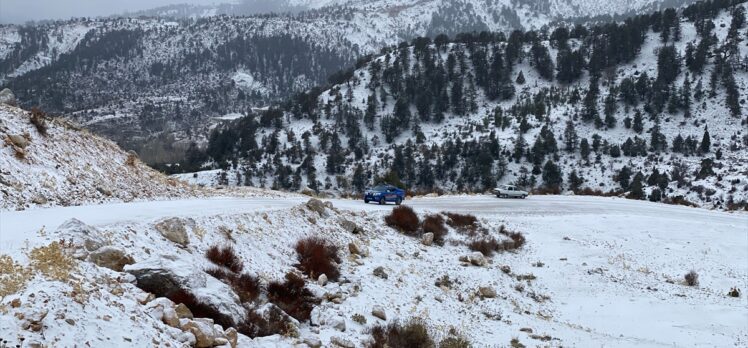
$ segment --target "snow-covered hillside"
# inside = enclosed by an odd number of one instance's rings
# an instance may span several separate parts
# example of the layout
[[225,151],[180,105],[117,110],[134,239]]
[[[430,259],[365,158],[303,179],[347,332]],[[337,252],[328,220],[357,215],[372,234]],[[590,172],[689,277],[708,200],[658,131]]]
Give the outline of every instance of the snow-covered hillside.
[[[166,177],[143,164],[137,157],[121,150],[117,145],[63,121],[49,118],[38,118],[36,122],[43,125],[39,129],[32,122],[32,113],[0,103],[0,138],[3,142],[0,152],[0,210],[20,210],[33,207],[80,205],[84,203],[122,201],[191,196],[200,192],[180,181]],[[46,134],[40,133],[41,128]]]
[[[420,36],[488,30],[508,32],[514,29],[538,29],[560,20],[576,20],[581,16],[592,17],[644,13],[668,5],[681,5],[692,1],[646,0],[622,2],[600,2],[576,0],[531,1],[519,0],[448,0],[307,1],[271,2],[254,0],[213,6],[177,6],[120,17],[75,20],[26,26],[0,26],[0,86],[13,88],[24,107],[38,106],[49,112],[70,116],[93,131],[114,140],[123,147],[143,153],[145,161],[152,164],[173,163],[183,158],[192,141],[202,145],[215,117],[244,112],[252,107],[264,106],[326,82],[329,75],[353,65],[357,58]],[[235,83],[235,74],[245,74],[257,83],[249,84]],[[285,9],[294,9],[294,14],[266,15],[270,12],[280,12]]]
[[[476,347],[522,345],[531,346],[741,346],[748,341],[746,296],[728,297],[731,288],[748,289],[747,216],[614,198],[582,197],[532,197],[526,200],[502,200],[487,196],[460,196],[406,200],[420,216],[446,211],[475,214],[489,234],[497,237],[500,225],[524,234],[528,242],[520,249],[495,254],[479,267],[459,260],[471,252],[464,243],[471,239],[450,226],[444,245],[424,245],[420,239],[403,235],[381,222],[392,208],[345,200],[304,204],[301,198],[203,199],[44,209],[0,213],[0,268],[0,329],[8,346],[54,345],[64,347],[105,344],[121,347],[163,346],[280,347],[365,347],[370,340],[371,327],[418,318],[426,324],[437,342],[457,333]],[[322,237],[339,247],[341,280],[324,283],[304,277],[308,290],[323,300],[313,308],[310,320],[290,321],[284,335],[251,338],[202,318],[164,298],[155,298],[137,287],[146,285],[143,274],[178,275],[179,286],[186,286],[201,300],[239,317],[243,311],[273,308],[264,289],[256,303],[240,305],[232,289],[204,271],[216,267],[203,256],[209,247],[231,245],[241,260],[246,274],[258,278],[261,288],[292,270],[297,261],[293,246],[298,239],[310,236]],[[693,269],[699,276],[697,286],[687,286],[682,276]]]
[[[730,11],[723,10],[714,19],[694,21],[681,17],[677,22],[678,39],[662,40],[665,29],[644,29],[640,47],[625,47],[633,52],[630,59],[598,69],[597,93],[591,93],[593,63],[616,58],[597,53],[595,47],[605,47],[608,27],[590,28],[596,35],[575,37],[562,42],[550,38],[557,32],[528,32],[515,58],[508,57],[515,36],[495,41],[479,36],[438,44],[392,50],[347,75],[348,79],[320,93],[310,93],[308,98],[316,98],[317,107],[305,99],[292,100],[283,121],[276,122],[272,113],[253,114],[224,135],[243,139],[231,150],[212,157],[219,163],[223,155],[247,159],[222,176],[232,183],[289,188],[309,187],[347,192],[358,190],[392,170],[412,190],[487,191],[496,183],[514,183],[531,188],[544,184],[543,166],[550,160],[560,168],[561,190],[584,188],[604,192],[629,190],[628,183],[640,173],[641,198],[742,210],[748,200],[748,141],[745,96],[748,91],[748,48],[744,43],[744,26],[728,35],[735,21]],[[562,51],[580,54],[580,76],[567,82],[562,80]],[[690,50],[711,39],[712,43],[702,71],[692,71]],[[502,76],[499,82],[514,93],[508,97],[490,96],[495,70]],[[677,65],[677,72],[665,88],[661,87],[667,71],[663,65]],[[712,23],[715,27],[704,41],[695,24]],[[551,76],[541,76],[540,57],[545,50]],[[666,48],[675,50],[675,63],[665,63],[660,52]],[[219,180],[215,173],[198,174],[198,180]],[[252,136],[265,147],[254,149],[245,139]],[[717,70],[729,65],[731,73],[720,76]],[[613,30],[629,31],[637,25],[631,24]],[[718,62],[716,58],[728,52],[730,59]],[[288,169],[277,166],[279,158],[284,158]],[[629,174],[626,180],[620,172],[625,167]],[[572,183],[572,171],[581,182]],[[683,149],[685,142],[691,143],[691,150]]]

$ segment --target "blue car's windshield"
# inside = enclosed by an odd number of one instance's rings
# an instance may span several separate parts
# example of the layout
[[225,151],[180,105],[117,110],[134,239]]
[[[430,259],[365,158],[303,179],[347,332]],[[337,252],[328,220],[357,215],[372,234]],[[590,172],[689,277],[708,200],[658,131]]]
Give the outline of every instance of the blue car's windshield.
[[386,192],[388,188],[389,187],[382,185],[378,185],[380,186],[375,186],[372,190],[372,191],[379,192]]

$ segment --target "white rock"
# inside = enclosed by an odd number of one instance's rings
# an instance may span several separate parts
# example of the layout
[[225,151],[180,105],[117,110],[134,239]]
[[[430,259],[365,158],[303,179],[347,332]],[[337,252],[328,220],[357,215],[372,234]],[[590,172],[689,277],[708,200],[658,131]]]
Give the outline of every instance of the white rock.
[[382,320],[387,320],[385,311],[381,306],[377,305],[375,305],[372,310],[372,315]]
[[424,233],[422,237],[422,241],[421,241],[423,245],[430,246],[433,244],[434,238],[434,234],[431,232],[426,232],[428,233]]
[[328,277],[324,274],[321,274],[318,278],[317,282],[319,286],[324,286],[326,285],[328,281]]

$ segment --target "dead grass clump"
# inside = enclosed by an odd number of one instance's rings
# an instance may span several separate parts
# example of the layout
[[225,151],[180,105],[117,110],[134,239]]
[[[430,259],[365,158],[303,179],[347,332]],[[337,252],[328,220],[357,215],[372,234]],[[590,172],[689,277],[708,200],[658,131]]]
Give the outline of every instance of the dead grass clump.
[[418,217],[411,207],[403,205],[395,207],[390,214],[385,217],[385,221],[388,226],[392,227],[409,236],[419,236],[419,232],[420,222]]
[[125,163],[126,165],[131,167],[135,167],[137,162],[138,158],[137,154],[131,151],[129,151]]
[[468,339],[467,339],[459,332],[455,328],[451,328],[448,332],[448,336],[442,339],[439,343],[439,348],[470,348],[473,346]]
[[31,269],[23,266],[14,261],[10,256],[4,255],[0,255],[0,298],[16,293],[22,289],[31,277],[32,273]]
[[240,273],[243,269],[243,263],[241,259],[237,256],[232,246],[225,246],[221,247],[214,245],[207,250],[205,255],[208,260],[217,265],[225,267],[235,273]]
[[422,224],[422,229],[424,233],[429,233],[429,232],[434,234],[434,243],[441,246],[444,245],[445,237],[448,232],[446,227],[444,218],[439,214],[433,214],[425,217]]
[[65,281],[70,278],[70,274],[74,269],[76,264],[74,259],[64,252],[60,242],[54,242],[47,246],[34,248],[29,254],[30,266],[35,271],[41,272],[46,278],[61,281]]
[[367,345],[370,348],[382,348],[386,347],[395,348],[431,348],[435,347],[435,342],[431,336],[428,328],[422,320],[418,319],[412,319],[404,325],[394,322],[386,326],[377,325],[370,329],[371,338]]
[[304,280],[299,276],[292,272],[286,274],[284,282],[278,281],[269,282],[267,289],[267,293],[269,301],[276,305],[288,314],[300,321],[305,321],[309,319],[312,309],[320,302],[306,286]]
[[330,281],[337,281],[340,275],[338,265],[341,261],[338,255],[338,247],[327,240],[317,237],[309,237],[297,241],[295,248],[297,255],[298,264],[296,266],[297,268],[312,279],[317,279],[321,274],[325,274]]
[[44,136],[48,135],[47,129],[46,118],[46,113],[35,107],[31,109],[31,118],[30,120],[40,134]]
[[501,245],[501,249],[507,251],[518,249],[522,247],[526,243],[526,239],[522,233],[518,232],[509,231],[502,225],[500,229],[499,233],[509,238],[510,239],[502,241]]
[[694,270],[690,270],[684,277],[686,285],[691,286],[697,286],[699,283],[699,279],[698,281],[699,276]]
[[[728,292],[728,296],[736,298],[738,298],[741,296],[741,292],[739,288],[735,287],[734,287]],[[1,297],[1,293],[0,295]]]
[[500,244],[495,238],[491,237],[484,237],[486,238],[476,239],[469,243],[468,246],[470,250],[477,251],[481,252],[483,255],[488,257],[492,256],[495,252],[499,250]]
[[183,289],[180,289],[169,294],[168,298],[175,303],[181,303],[188,307],[195,317],[212,319],[215,323],[225,327],[223,328],[233,327],[235,324],[233,320],[230,316],[223,314],[218,310],[196,298],[193,294],[188,291]]

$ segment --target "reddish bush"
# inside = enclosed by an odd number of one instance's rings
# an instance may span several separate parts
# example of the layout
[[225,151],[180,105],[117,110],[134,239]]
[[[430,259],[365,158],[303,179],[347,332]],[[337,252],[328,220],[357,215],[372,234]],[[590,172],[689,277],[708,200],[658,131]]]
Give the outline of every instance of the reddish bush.
[[232,246],[225,246],[221,247],[214,245],[207,250],[205,255],[208,260],[217,265],[225,267],[235,273],[240,273],[243,269],[243,263],[241,259],[237,256]]
[[447,224],[456,229],[463,228],[470,228],[476,225],[478,219],[474,215],[468,214],[462,214],[445,212],[447,213],[443,213],[448,217]]
[[489,257],[493,255],[499,248],[500,244],[494,237],[490,237],[483,238],[474,240],[467,245],[472,250],[481,252],[485,256]]
[[289,335],[288,331],[291,326],[288,316],[277,307],[274,307],[266,313],[262,315],[253,310],[250,310],[244,320],[236,326],[238,332],[252,338],[268,336],[279,334],[280,335]]
[[405,234],[412,236],[418,236],[419,232],[420,222],[418,217],[411,207],[402,205],[401,206],[395,207],[390,214],[385,217],[385,221],[387,225],[396,229]]
[[303,279],[294,273],[290,272],[286,274],[284,282],[274,281],[268,284],[267,292],[269,301],[276,305],[288,314],[300,321],[304,321],[310,319],[310,314],[315,305],[319,304],[320,301],[312,294],[310,290],[305,287],[305,283]]
[[338,247],[324,239],[317,237],[310,237],[299,240],[296,244],[295,249],[297,253],[297,259],[299,263],[295,266],[312,279],[317,279],[321,274],[325,274],[329,280],[336,281],[339,277],[338,265],[341,261],[338,255]]
[[429,232],[434,234],[434,242],[438,245],[444,245],[444,238],[448,232],[446,227],[444,219],[441,215],[437,214],[433,214],[425,217],[422,224],[422,229],[425,234]]
[[416,319],[411,319],[407,324],[401,325],[397,322],[393,322],[386,326],[377,325],[370,329],[371,340],[367,343],[367,347],[372,348],[383,348],[387,347],[394,348],[431,348],[435,347],[435,343],[429,332],[429,329],[423,321]]
[[257,299],[261,291],[258,278],[245,273],[240,275],[234,275],[230,281],[230,285],[234,291],[239,297],[242,303],[252,302]]

